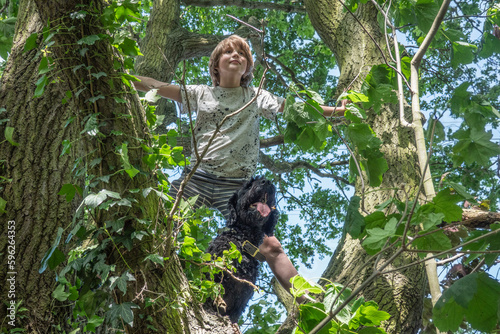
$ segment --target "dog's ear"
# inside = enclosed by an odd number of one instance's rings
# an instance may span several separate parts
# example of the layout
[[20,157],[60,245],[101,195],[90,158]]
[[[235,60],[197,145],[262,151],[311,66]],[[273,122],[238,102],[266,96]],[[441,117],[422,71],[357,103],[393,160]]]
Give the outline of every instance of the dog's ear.
[[229,227],[231,227],[233,223],[237,221],[237,207],[236,209],[237,204],[239,191],[236,191],[230,198],[228,202],[228,206],[229,216],[228,214],[226,225]]
[[279,213],[275,208],[270,214],[269,218],[263,227],[263,231],[266,235],[271,236],[275,235],[274,234],[275,225],[277,224],[279,216]]

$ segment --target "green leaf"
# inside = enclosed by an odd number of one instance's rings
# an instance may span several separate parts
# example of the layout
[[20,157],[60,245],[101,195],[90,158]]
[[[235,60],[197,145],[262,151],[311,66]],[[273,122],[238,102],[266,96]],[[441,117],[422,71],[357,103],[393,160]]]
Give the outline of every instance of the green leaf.
[[189,258],[189,257],[193,257],[196,255],[194,254],[199,254],[203,253],[198,247],[196,244],[196,239],[192,238],[193,237],[186,236],[183,243],[181,247],[181,253],[185,255]]
[[483,43],[482,48],[479,54],[480,57],[485,58],[491,57],[494,54],[500,54],[500,40],[490,33],[486,31],[483,35],[484,45]]
[[158,254],[151,254],[147,256],[146,256],[144,260],[144,261],[148,260],[152,260],[151,261],[159,264],[163,266],[164,266],[164,258]]
[[66,200],[67,202],[71,202],[77,192],[81,195],[82,195],[82,189],[79,187],[75,185],[71,184],[64,184],[58,194],[59,195],[64,195],[66,196]]
[[452,67],[456,69],[460,64],[468,64],[473,61],[475,56],[474,52],[477,50],[477,47],[478,46],[464,42],[457,41],[459,42],[452,42],[453,52],[451,62]]
[[44,74],[41,78],[40,77],[36,83],[36,88],[34,93],[34,97],[40,97],[44,92],[48,83],[48,78],[46,74]]
[[[452,248],[451,242],[449,238],[445,235],[443,230],[437,230],[437,232],[431,233],[426,235],[422,237],[416,237],[412,243],[417,249],[422,250],[433,250],[442,251],[447,250]],[[426,254],[424,253],[419,253],[420,257],[424,258]],[[418,233],[421,235],[427,233],[423,231]]]
[[461,221],[462,217],[462,208],[455,203],[462,201],[462,197],[456,194],[452,194],[450,188],[446,188],[437,193],[431,202],[424,205],[419,208],[418,214],[423,216],[430,213],[443,213],[444,215],[443,221],[450,223],[456,221]]
[[122,158],[123,166],[128,175],[132,178],[137,174],[139,173],[139,169],[138,171],[132,164],[131,166],[128,155],[128,147],[126,143],[123,143],[121,149],[120,154]]
[[24,48],[24,52],[29,51],[37,47],[37,42],[38,34],[36,33],[32,33],[26,40],[26,42]]
[[433,142],[434,143],[438,143],[444,140],[445,140],[446,137],[444,125],[437,119],[431,119],[425,131],[425,137],[429,142],[431,139],[431,135],[434,128],[434,137],[432,138]]
[[7,125],[4,132],[6,140],[12,145],[14,146],[18,146],[20,144],[16,142],[15,142],[13,138],[14,130],[16,130],[12,127],[8,127]]
[[138,56],[142,56],[142,54],[139,49],[137,45],[136,41],[133,40],[126,37],[122,43],[120,45],[122,52],[126,55],[133,57]]
[[372,301],[366,302],[357,309],[355,314],[349,324],[349,328],[353,329],[357,329],[361,326],[380,326],[381,322],[390,318],[390,314],[384,311],[378,311],[378,304]]
[[95,332],[95,329],[101,325],[104,321],[104,318],[100,317],[96,315],[93,315],[87,322],[84,328],[84,332],[90,331],[91,332]]
[[383,178],[383,174],[389,169],[386,159],[383,157],[368,159],[362,163],[365,168],[366,174],[367,174],[370,186],[377,187],[381,185]]
[[422,216],[418,216],[418,219],[415,220],[415,224],[422,224],[423,230],[423,231],[427,231],[436,226],[437,225],[441,224],[445,216],[443,213],[431,213]]
[[41,261],[41,266],[39,270],[40,274],[44,272],[46,269],[48,265],[48,263],[50,259],[56,250],[59,244],[64,230],[60,227],[59,226],[56,236],[56,238],[51,248],[48,249]]
[[133,321],[134,315],[132,309],[135,308],[139,308],[139,306],[135,304],[130,302],[125,302],[127,303],[117,304],[113,303],[109,311],[108,310],[108,314],[111,320],[122,320],[127,324],[131,326],[133,326]]
[[86,36],[81,39],[77,41],[77,44],[82,45],[94,45],[96,41],[102,40],[101,39],[101,37],[97,35],[88,35],[90,36]]
[[291,292],[294,297],[299,297],[301,296],[308,291],[311,293],[319,294],[324,292],[324,289],[320,286],[314,283],[312,283],[307,280],[301,276],[299,275],[298,275],[291,277],[290,282],[292,286]]
[[67,300],[71,293],[67,292],[65,292],[65,285],[61,284],[60,283],[52,293],[52,297],[62,302]]
[[490,141],[492,134],[490,131],[487,132],[483,129],[471,128],[473,129],[459,130],[452,135],[458,140],[457,144],[453,147],[453,161],[456,167],[457,166],[464,162],[469,166],[475,163],[485,167],[489,167],[491,158],[500,154],[500,146],[497,144]]
[[499,316],[500,284],[497,280],[490,278],[487,273],[482,272],[478,273],[477,272],[468,275],[455,282],[446,290],[436,304],[433,310],[433,320],[437,328],[442,331],[457,331],[464,317],[474,329],[485,332],[489,332],[495,329],[500,317]]
[[50,66],[49,62],[49,58],[47,57],[42,57],[42,58],[39,65],[38,70],[38,71],[40,75],[44,74],[48,72],[52,69]]
[[388,221],[383,229],[377,227],[366,230],[368,235],[368,237],[364,240],[362,244],[366,251],[370,254],[374,254],[383,248],[388,238],[395,236],[396,232],[396,228],[398,221],[397,219],[393,217]]
[[358,196],[353,196],[351,199],[347,209],[346,218],[346,232],[350,234],[355,239],[359,238],[364,230],[365,224],[365,220],[363,216],[359,212],[360,202],[361,198]]
[[[299,317],[299,323],[298,327],[302,329],[307,333],[308,333],[326,317],[325,306],[321,303],[309,304],[303,304],[298,307],[300,312]],[[322,328],[317,334],[328,334],[332,325],[331,321]]]
[[135,279],[133,275],[131,275],[128,271],[123,273],[120,277],[114,276],[110,278],[110,289],[113,290],[116,286],[125,296],[127,289],[127,282],[130,281],[135,281]]
[[[369,98],[365,95],[359,92],[354,92],[356,91],[349,90],[347,93],[346,98],[350,100],[350,101],[354,103],[363,102],[368,102],[369,100]],[[340,98],[343,96],[339,97]]]
[[428,32],[433,22],[436,17],[439,10],[439,4],[431,0],[417,0],[415,7],[415,12],[417,19],[417,24],[419,29],[426,33]]
[[0,197],[0,215],[7,212],[5,209],[6,207],[7,201]]
[[55,248],[54,251],[51,256],[48,260],[47,263],[50,269],[53,270],[66,259],[65,254],[57,248]]
[[96,194],[92,193],[89,193],[85,198],[83,203],[91,208],[95,208],[101,204],[107,197],[106,195],[101,192],[100,192]]
[[[326,310],[334,310],[344,302],[351,294],[351,289],[347,288],[342,291],[343,285],[333,283],[332,285],[328,285],[325,293],[323,302]],[[359,305],[352,305],[352,307],[346,306],[334,317],[344,324],[348,324],[352,317],[351,312],[355,312]],[[335,304],[332,309],[332,304],[335,302]],[[343,293],[339,296],[339,291]],[[361,299],[358,299],[357,302],[361,301]]]

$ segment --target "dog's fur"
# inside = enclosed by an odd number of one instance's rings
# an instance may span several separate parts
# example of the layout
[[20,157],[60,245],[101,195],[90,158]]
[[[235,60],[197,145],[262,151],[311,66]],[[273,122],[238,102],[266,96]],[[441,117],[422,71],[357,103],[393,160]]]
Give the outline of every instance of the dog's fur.
[[[207,250],[214,257],[223,255],[223,251],[230,249],[230,242],[234,242],[243,257],[241,263],[233,261],[236,271],[233,276],[255,283],[258,273],[259,261],[243,250],[242,245],[246,239],[257,247],[261,244],[265,235],[272,236],[278,217],[278,213],[275,208],[276,202],[274,185],[264,178],[258,177],[246,182],[230,199],[228,203],[229,212],[229,218],[226,223],[227,229],[216,237],[210,244]],[[205,308],[214,309],[224,315],[228,315],[232,322],[237,322],[253,294],[253,289],[248,283],[238,282],[227,273],[216,276],[216,283],[221,281],[225,291],[224,298],[225,308],[216,305],[211,299],[205,303]],[[264,218],[261,213],[262,202],[271,212]]]

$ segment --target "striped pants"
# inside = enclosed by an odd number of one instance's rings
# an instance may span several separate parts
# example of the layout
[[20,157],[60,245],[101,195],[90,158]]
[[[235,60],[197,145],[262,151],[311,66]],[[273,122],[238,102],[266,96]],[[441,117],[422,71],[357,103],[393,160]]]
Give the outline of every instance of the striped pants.
[[[199,195],[198,199],[194,205],[196,209],[203,206],[218,209],[227,221],[229,214],[227,205],[230,197],[245,183],[246,179],[242,178],[223,177],[219,177],[199,169],[198,168],[184,189],[183,198],[185,199]],[[180,178],[172,182],[169,195],[175,198],[181,183],[190,171],[185,170]]]

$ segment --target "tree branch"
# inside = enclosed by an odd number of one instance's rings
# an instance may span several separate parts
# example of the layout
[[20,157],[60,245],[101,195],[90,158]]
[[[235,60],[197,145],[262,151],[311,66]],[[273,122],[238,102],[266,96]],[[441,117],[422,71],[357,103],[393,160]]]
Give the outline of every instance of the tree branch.
[[272,137],[260,139],[260,147],[263,148],[268,148],[274,146],[279,145],[284,143],[284,135],[281,134],[273,137]]
[[254,9],[262,9],[277,10],[286,12],[291,13],[305,13],[306,11],[305,6],[298,6],[287,4],[281,4],[270,2],[260,2],[244,0],[182,0],[182,3],[187,6],[190,5],[200,7],[227,6],[234,6],[243,8]]
[[[320,177],[331,178],[344,183],[348,185],[352,185],[347,179],[328,173],[322,171],[323,166],[315,167],[306,161],[298,161],[292,162],[280,161],[280,162],[272,160],[269,156],[262,152],[260,152],[260,162],[268,169],[273,172],[278,174],[282,174],[291,172],[296,169],[302,168],[310,170]],[[346,165],[350,162],[346,161],[337,161],[330,164],[333,165]]]
[[484,211],[476,209],[464,209],[462,215],[462,220],[463,218],[462,224],[468,228],[488,228],[492,224],[496,222],[500,222],[500,212],[494,212]]

